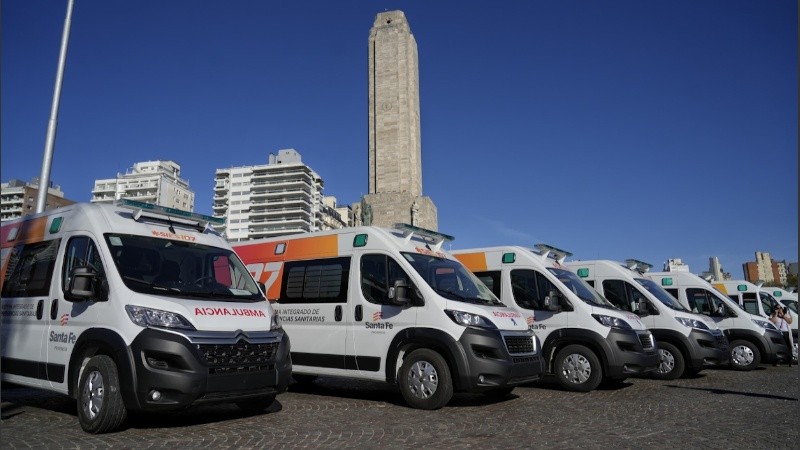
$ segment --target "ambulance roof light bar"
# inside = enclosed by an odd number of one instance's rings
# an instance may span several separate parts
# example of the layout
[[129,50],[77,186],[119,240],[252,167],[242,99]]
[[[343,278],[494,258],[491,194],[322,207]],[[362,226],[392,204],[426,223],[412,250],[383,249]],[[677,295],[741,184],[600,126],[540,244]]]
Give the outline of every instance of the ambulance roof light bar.
[[403,223],[395,223],[393,228],[402,232],[406,243],[410,242],[411,238],[415,235],[419,236],[430,244],[432,244],[431,250],[436,251],[440,251],[442,244],[446,241],[453,241],[454,237],[449,235]]
[[572,253],[546,244],[541,243],[535,245],[535,248],[545,260],[550,254],[559,264],[562,264],[566,258],[572,256]]
[[642,274],[643,274],[650,270],[654,265],[639,260],[633,259],[626,259],[625,262],[627,269],[635,270]]
[[190,226],[202,230],[209,229],[208,225],[212,223],[218,225],[224,224],[224,219],[214,217],[181,210],[148,203],[125,199],[116,200],[116,205],[124,208],[134,210],[133,219],[138,221],[142,218],[147,218]]

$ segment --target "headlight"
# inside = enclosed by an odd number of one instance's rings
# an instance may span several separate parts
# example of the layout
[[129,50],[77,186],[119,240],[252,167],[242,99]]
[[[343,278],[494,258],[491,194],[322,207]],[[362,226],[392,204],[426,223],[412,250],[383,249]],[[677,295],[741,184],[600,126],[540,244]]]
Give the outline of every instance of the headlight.
[[131,305],[126,305],[125,309],[131,320],[136,324],[143,327],[154,327],[192,330],[196,329],[186,319],[179,314],[166,311]]
[[603,325],[608,327],[615,328],[625,329],[630,330],[632,328],[628,322],[620,318],[605,315],[593,314],[592,316],[599,322]]
[[497,327],[490,321],[484,317],[479,315],[455,310],[445,310],[445,313],[456,323],[460,325],[484,328],[489,329],[496,329]]
[[762,320],[752,319],[753,322],[758,326],[762,328],[769,329],[777,330],[777,329],[771,322]]
[[706,324],[699,320],[689,318],[681,317],[676,317],[676,320],[683,325],[687,327],[694,328],[702,330],[710,330]]
[[270,326],[270,330],[278,330],[282,328],[281,322],[280,321],[279,316],[276,311],[273,311],[272,313]]

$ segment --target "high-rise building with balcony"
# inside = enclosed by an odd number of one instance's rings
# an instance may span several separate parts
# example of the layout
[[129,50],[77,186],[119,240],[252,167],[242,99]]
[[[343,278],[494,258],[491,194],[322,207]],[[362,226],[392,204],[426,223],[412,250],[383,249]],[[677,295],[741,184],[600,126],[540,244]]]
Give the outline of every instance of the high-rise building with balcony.
[[180,178],[180,165],[172,161],[148,161],[136,163],[124,174],[118,173],[116,178],[96,180],[93,188],[91,202],[100,203],[112,203],[116,200],[124,198],[189,211],[194,211],[194,192],[190,190],[188,181]]
[[777,261],[773,260],[768,252],[755,252],[756,261],[747,262],[743,264],[743,270],[745,279],[750,282],[763,281],[769,283],[775,282],[786,283],[786,272],[785,265],[782,274]]
[[324,185],[322,178],[313,170],[302,162],[301,156],[295,149],[281,149],[277,155],[270,153],[267,165],[235,167],[215,170],[213,216],[225,219],[225,224],[216,228],[224,233],[229,241],[238,241],[345,227],[347,222],[336,209],[336,198],[324,197],[322,193]]
[[[28,183],[18,179],[12,179],[4,183],[0,187],[0,220],[4,221],[30,215],[35,213],[39,189],[39,178],[37,177]],[[51,209],[75,203],[74,201],[64,198],[64,194],[58,185],[55,185],[51,182],[48,188],[45,210]]]

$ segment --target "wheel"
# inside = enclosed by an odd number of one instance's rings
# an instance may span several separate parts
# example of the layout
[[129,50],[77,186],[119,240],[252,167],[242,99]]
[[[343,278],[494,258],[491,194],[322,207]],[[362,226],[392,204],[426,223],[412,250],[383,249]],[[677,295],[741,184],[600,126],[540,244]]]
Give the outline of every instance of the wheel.
[[276,396],[275,394],[265,396],[253,399],[236,402],[237,407],[244,411],[249,412],[259,412],[264,410],[270,407],[275,400]]
[[488,397],[497,399],[501,399],[506,397],[511,394],[514,389],[514,386],[506,386],[508,387],[499,388],[486,391],[483,394]]
[[596,388],[602,380],[602,368],[599,360],[592,350],[580,345],[568,345],[559,351],[555,357],[554,366],[554,372],[561,386],[568,390],[582,392],[587,392]]
[[656,370],[652,374],[654,378],[665,380],[673,380],[681,376],[685,369],[685,362],[682,354],[676,346],[666,342],[657,342],[659,350],[660,362]]
[[730,366],[736,370],[747,371],[752,370],[760,364],[761,360],[760,352],[756,346],[750,342],[745,340],[735,340],[730,345]]
[[450,371],[444,358],[437,352],[427,349],[417,349],[405,357],[398,376],[401,393],[408,404],[415,408],[429,410],[439,409],[448,403],[453,395],[453,386]]
[[119,427],[125,419],[127,414],[121,394],[118,374],[115,362],[107,355],[97,355],[90,359],[83,370],[76,390],[78,394],[78,416],[81,427],[84,431],[97,434],[112,431]]
[[295,382],[301,384],[309,384],[313,382],[317,379],[317,375],[300,374],[292,373],[292,377]]

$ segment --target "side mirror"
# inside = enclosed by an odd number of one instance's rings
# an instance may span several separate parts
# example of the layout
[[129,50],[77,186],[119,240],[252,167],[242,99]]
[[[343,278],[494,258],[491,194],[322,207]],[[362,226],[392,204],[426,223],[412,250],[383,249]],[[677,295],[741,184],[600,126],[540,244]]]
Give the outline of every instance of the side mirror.
[[94,270],[88,267],[76,267],[70,274],[70,281],[65,299],[68,301],[87,301],[95,299],[101,301],[105,300],[105,296],[101,294],[103,290],[100,286],[100,278]]
[[557,290],[550,290],[544,300],[544,305],[546,310],[553,312],[560,310],[560,302],[559,300],[561,296],[560,292]]
[[267,292],[267,290],[265,284],[262,282],[258,281],[257,284],[258,287],[265,298],[266,298]]
[[406,280],[398,279],[394,281],[393,286],[389,288],[388,296],[392,304],[399,306],[405,306],[411,303],[410,290],[410,286],[404,281]]

